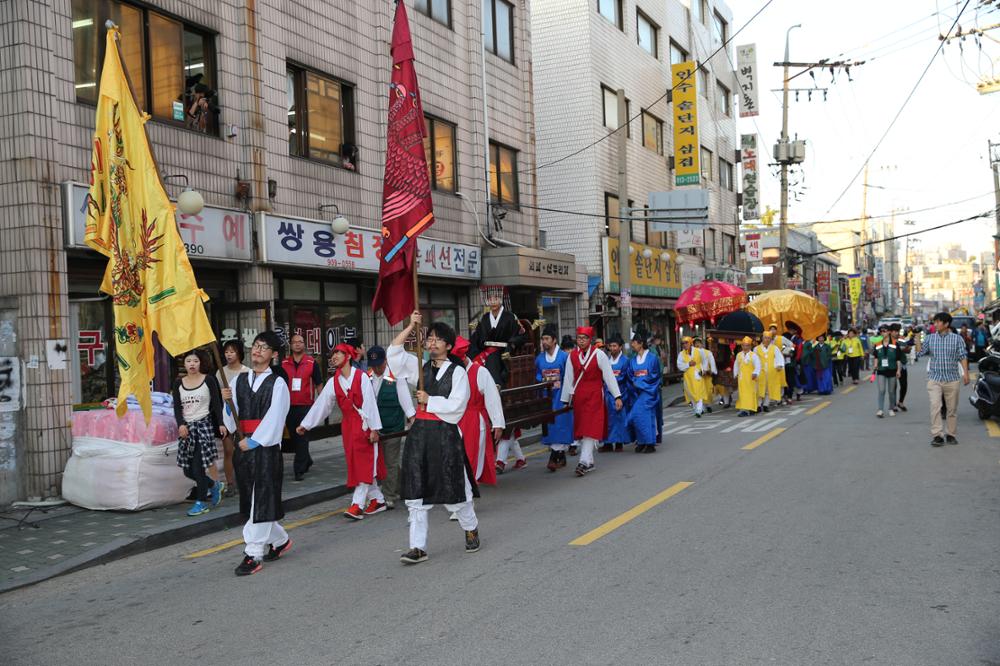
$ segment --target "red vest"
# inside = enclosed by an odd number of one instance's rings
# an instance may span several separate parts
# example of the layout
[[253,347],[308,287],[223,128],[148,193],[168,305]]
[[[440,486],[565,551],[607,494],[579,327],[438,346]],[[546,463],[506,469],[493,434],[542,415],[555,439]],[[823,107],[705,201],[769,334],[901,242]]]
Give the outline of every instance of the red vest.
[[[290,401],[291,406],[311,406],[314,401],[314,387],[312,381],[315,360],[306,353],[296,368],[292,357],[285,358],[282,362],[282,367],[289,379]],[[298,390],[293,389],[296,383],[300,384]],[[299,378],[299,382],[294,381]]]
[[489,372],[482,366],[474,362],[466,369],[470,388],[470,397],[464,414],[459,423],[465,445],[467,458],[471,469],[475,472],[479,456],[480,416],[486,425],[484,465],[481,476],[475,481],[490,484],[496,484],[495,457],[492,435],[490,418],[485,405],[485,398],[478,386],[478,372]]

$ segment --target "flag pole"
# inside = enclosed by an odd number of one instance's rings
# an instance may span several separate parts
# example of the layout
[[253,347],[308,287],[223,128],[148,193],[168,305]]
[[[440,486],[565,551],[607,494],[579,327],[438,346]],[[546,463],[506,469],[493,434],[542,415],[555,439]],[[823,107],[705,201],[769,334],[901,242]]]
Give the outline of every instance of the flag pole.
[[[418,391],[424,391],[424,375],[422,365],[423,356],[422,354],[421,325],[415,326],[416,344],[416,352],[418,360],[418,383],[417,387]],[[412,272],[413,280],[413,293],[415,310],[419,312],[419,294],[418,275],[415,264]]]

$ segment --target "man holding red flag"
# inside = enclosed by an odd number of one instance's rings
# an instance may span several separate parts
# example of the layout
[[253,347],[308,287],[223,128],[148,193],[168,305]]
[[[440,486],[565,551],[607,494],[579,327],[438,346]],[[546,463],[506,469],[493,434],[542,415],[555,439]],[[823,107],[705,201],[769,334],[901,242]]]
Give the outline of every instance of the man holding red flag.
[[374,312],[382,310],[391,326],[397,324],[416,309],[413,279],[416,268],[416,237],[434,222],[429,178],[423,145],[426,129],[414,64],[414,55],[404,2],[397,2],[391,45],[392,69],[388,107],[387,140],[383,191],[382,238],[379,278],[372,306]]
[[576,334],[577,348],[570,353],[567,361],[562,391],[562,401],[573,405],[574,437],[581,441],[579,462],[574,473],[581,477],[594,469],[593,454],[598,442],[607,436],[607,417],[602,384],[614,398],[615,411],[620,411],[623,406],[620,389],[609,360],[605,353],[591,344],[594,332],[592,327],[577,327]]

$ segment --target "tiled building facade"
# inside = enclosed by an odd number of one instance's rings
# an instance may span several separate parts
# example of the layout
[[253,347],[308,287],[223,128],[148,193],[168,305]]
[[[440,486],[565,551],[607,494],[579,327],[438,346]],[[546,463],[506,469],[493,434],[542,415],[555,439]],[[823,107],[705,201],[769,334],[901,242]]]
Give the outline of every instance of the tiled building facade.
[[[617,329],[617,286],[609,284],[608,241],[616,248],[618,220],[610,219],[618,215],[620,199],[641,210],[647,203],[649,193],[674,189],[672,105],[666,94],[671,86],[671,63],[693,59],[699,63],[698,130],[702,153],[702,185],[709,193],[709,227],[704,234],[704,247],[676,251],[681,244],[676,232],[655,232],[643,222],[633,222],[632,239],[639,257],[648,248],[654,277],[650,284],[632,285],[633,316],[637,326],[672,337],[673,323],[670,308],[680,290],[708,276],[739,283],[741,277],[737,221],[736,106],[733,44],[711,57],[733,31],[733,15],[724,3],[705,0],[538,0],[532,10],[539,195],[543,208],[582,213],[591,217],[541,210],[538,220],[550,249],[575,252],[578,265],[589,273],[590,319],[606,332]],[[626,154],[628,197],[618,193],[618,134],[611,132],[625,122],[618,119],[615,92],[624,88],[630,118]],[[661,278],[665,273],[681,279]]]
[[[0,412],[0,506],[18,498],[59,496],[60,475],[71,448],[69,424],[74,405],[102,399],[115,393],[109,303],[97,292],[104,261],[81,245],[79,204],[87,177],[106,18],[121,27],[123,53],[138,95],[153,117],[147,126],[163,175],[181,174],[205,197],[203,217],[178,221],[200,284],[211,296],[210,315],[219,336],[242,337],[265,326],[310,332],[309,350],[324,359],[332,343],[354,332],[368,344],[388,342],[388,325],[368,307],[374,292],[373,247],[361,244],[377,236],[380,218],[393,2],[207,0],[28,0],[0,3],[0,81],[0,231],[0,362],[19,366],[18,408]],[[571,257],[538,251],[536,204],[531,34],[527,0],[406,0],[425,112],[429,117],[436,221],[422,247],[422,309],[464,331],[480,311],[478,285],[500,281],[508,285],[520,316],[534,320],[543,307],[555,308],[572,324],[577,278]],[[560,267],[562,282],[550,282],[511,269],[527,254]],[[492,198],[502,206],[500,230],[485,209],[487,141],[501,173],[491,175]],[[48,367],[45,347],[69,343],[66,368]],[[349,234],[334,238],[329,225],[337,211],[351,222]],[[489,114],[487,138],[482,108],[484,66]],[[175,198],[182,191],[183,179],[168,179],[167,192]],[[157,359],[161,383],[170,370],[169,360]],[[488,11],[486,50],[482,50],[483,7]]]

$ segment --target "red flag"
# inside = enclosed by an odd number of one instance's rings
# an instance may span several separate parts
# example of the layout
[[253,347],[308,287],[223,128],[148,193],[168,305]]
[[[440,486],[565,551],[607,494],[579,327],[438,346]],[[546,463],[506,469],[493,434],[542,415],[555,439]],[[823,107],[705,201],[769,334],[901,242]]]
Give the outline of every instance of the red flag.
[[396,325],[416,309],[412,281],[415,269],[417,236],[434,222],[429,178],[423,143],[426,132],[423,113],[414,65],[414,54],[404,2],[397,2],[392,38],[391,53],[393,62],[389,95],[386,151],[383,196],[381,257],[378,283],[372,306],[374,311],[382,310],[390,324]]

